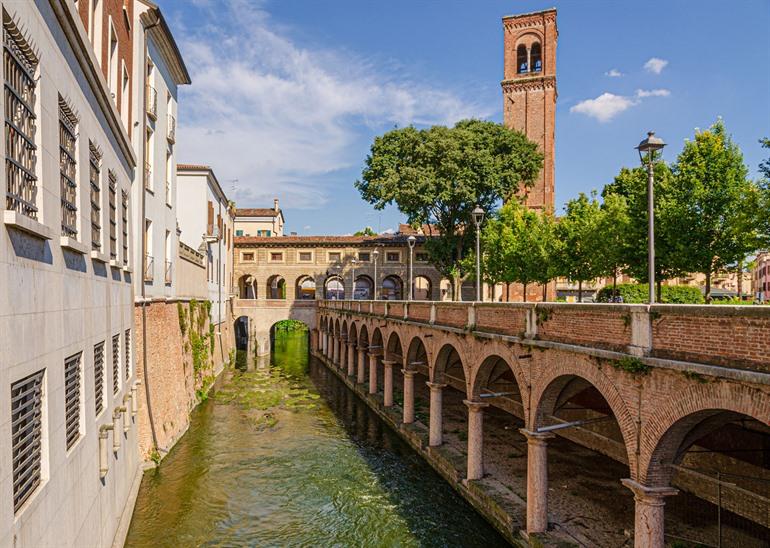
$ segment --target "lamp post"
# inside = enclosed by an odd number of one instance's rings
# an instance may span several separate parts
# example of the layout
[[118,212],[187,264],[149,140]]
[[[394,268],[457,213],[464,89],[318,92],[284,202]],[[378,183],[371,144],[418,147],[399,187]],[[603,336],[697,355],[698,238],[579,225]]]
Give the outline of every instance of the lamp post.
[[378,284],[377,271],[377,261],[379,254],[379,252],[376,248],[372,253],[374,260],[374,278],[373,299],[377,301],[377,288]]
[[413,294],[413,251],[416,241],[415,235],[410,235],[407,240],[409,247],[410,256],[409,265],[409,289],[408,300],[410,301],[414,299]]
[[476,227],[476,301],[481,301],[481,286],[480,263],[480,227],[484,217],[484,211],[478,204],[472,212],[473,220]]
[[[654,152],[662,149],[665,145],[664,141],[653,134],[655,133],[651,131],[647,133],[647,138],[640,142],[637,148],[642,164],[646,166],[648,174],[647,192],[648,198],[648,269],[649,291],[648,300],[651,305],[655,302],[655,252],[654,229],[654,173],[653,166]],[[648,154],[645,162],[644,152]]]
[[352,286],[351,300],[355,300],[355,286],[356,280],[355,271],[357,262],[358,262],[356,258],[351,259],[352,269],[352,283],[351,288]]

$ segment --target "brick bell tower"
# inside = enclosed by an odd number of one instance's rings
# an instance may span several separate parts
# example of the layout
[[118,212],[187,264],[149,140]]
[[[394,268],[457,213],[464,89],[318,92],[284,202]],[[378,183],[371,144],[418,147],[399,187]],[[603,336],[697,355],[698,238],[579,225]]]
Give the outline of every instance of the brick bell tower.
[[539,145],[540,150],[544,155],[543,167],[538,178],[527,195],[526,203],[529,207],[554,211],[555,168],[554,163],[555,137],[556,77],[556,50],[558,33],[556,22],[556,8],[543,11],[504,17],[504,78],[502,82],[504,123],[508,127],[521,131],[531,140]]

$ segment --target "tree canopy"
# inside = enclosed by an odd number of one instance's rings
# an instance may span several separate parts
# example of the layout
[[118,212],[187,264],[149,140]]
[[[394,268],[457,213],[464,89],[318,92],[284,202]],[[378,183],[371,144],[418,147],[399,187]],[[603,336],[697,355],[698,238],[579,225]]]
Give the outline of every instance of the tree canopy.
[[492,122],[476,120],[462,120],[453,127],[435,126],[425,129],[410,127],[394,129],[375,139],[360,180],[354,184],[364,199],[379,210],[394,203],[412,225],[429,224],[438,231],[425,243],[432,262],[444,275],[454,278],[456,288],[466,273],[461,262],[473,240],[474,230],[471,213],[477,204],[490,216],[501,200],[513,200],[533,184],[542,165],[542,156],[536,145],[521,133]]

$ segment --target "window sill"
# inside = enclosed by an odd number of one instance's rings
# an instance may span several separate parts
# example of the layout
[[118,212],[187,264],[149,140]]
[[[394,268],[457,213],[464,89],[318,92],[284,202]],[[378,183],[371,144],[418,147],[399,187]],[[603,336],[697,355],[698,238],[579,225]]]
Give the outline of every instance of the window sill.
[[51,240],[53,236],[50,229],[45,225],[18,212],[13,210],[5,210],[3,219],[5,225],[27,233],[35,237],[46,240]]
[[91,257],[92,259],[105,264],[109,263],[109,259],[107,255],[97,250],[92,250],[91,253]]
[[124,272],[131,273],[133,272],[133,269],[129,266],[125,265],[127,266],[123,266],[122,269]]
[[119,268],[119,269],[123,267],[122,263],[123,262],[118,259],[110,259],[109,263],[111,267]]
[[88,255],[89,251],[89,247],[85,244],[80,242],[73,238],[68,236],[60,236],[60,247],[65,248],[82,255]]

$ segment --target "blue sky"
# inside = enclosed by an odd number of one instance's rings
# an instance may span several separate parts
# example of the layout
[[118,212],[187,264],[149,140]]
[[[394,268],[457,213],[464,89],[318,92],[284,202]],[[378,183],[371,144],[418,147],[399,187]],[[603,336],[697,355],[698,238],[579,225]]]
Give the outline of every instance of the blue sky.
[[287,229],[302,234],[346,234],[368,225],[380,230],[397,227],[403,216],[393,208],[377,213],[361,199],[354,187],[373,137],[397,125],[451,124],[467,116],[502,121],[502,16],[556,6],[558,12],[556,155],[556,209],[582,191],[599,190],[624,166],[639,162],[633,148],[651,128],[669,144],[663,156],[672,161],[696,128],[707,128],[720,115],[744,153],[751,175],[756,177],[758,164],[766,155],[756,141],[770,134],[770,0],[627,2],[594,1],[548,2],[526,1],[438,1],[160,0],[194,81],[179,93],[179,162],[208,163],[240,207],[268,206],[279,197],[287,220]]

